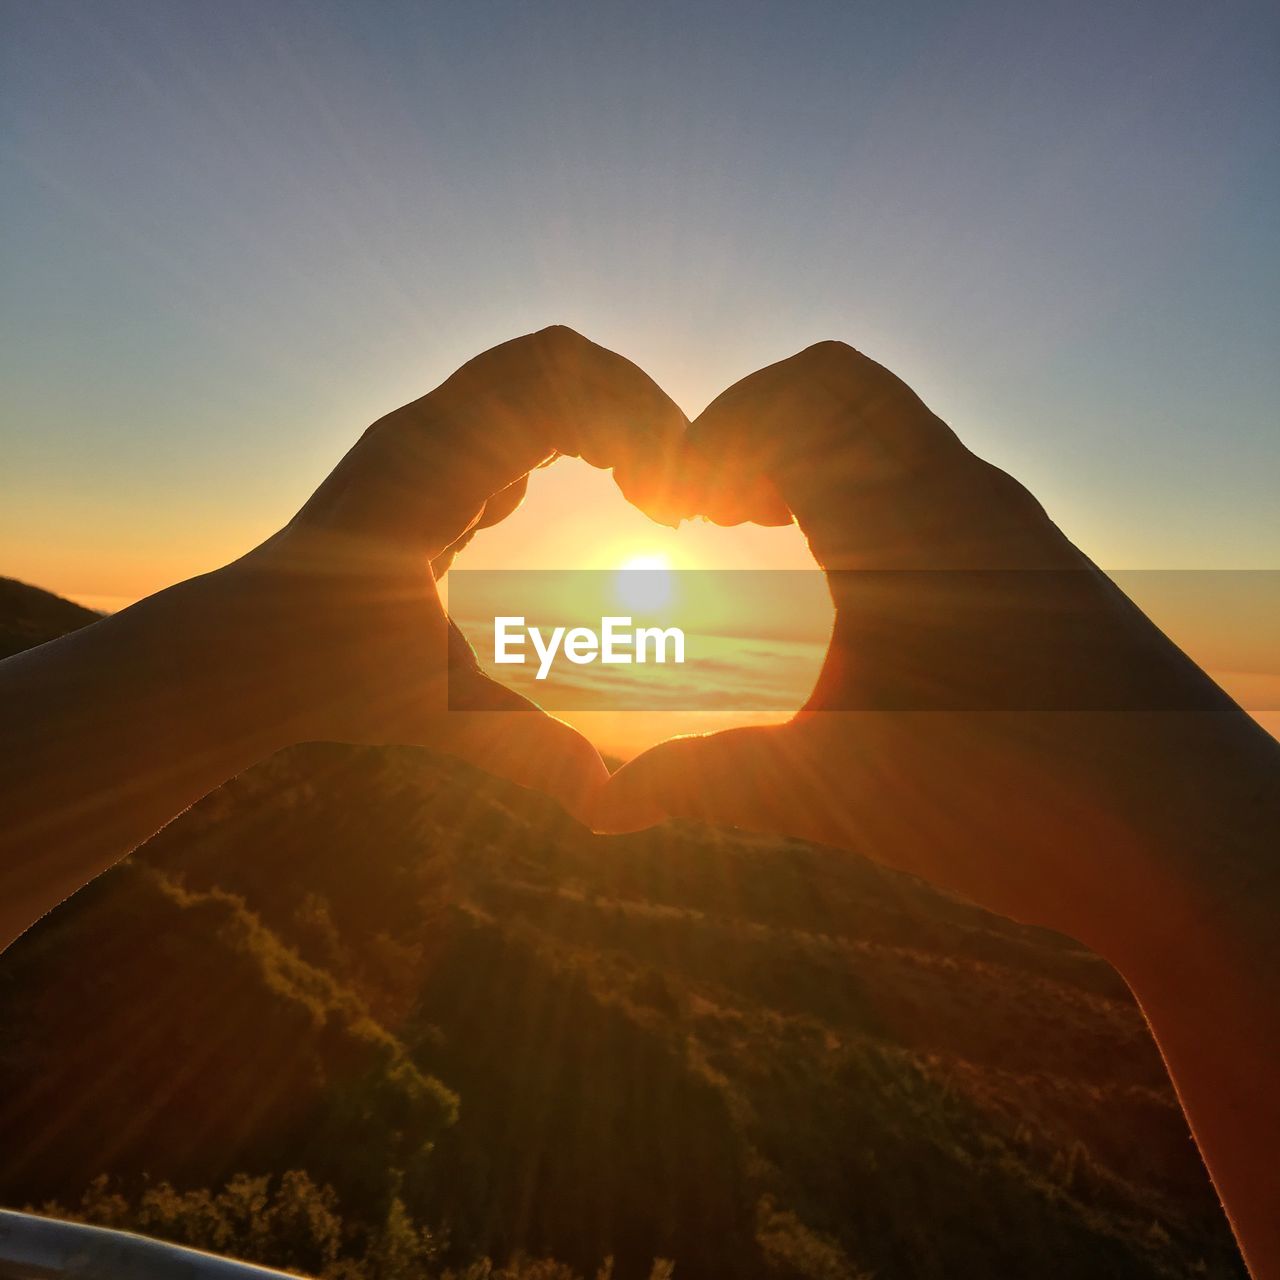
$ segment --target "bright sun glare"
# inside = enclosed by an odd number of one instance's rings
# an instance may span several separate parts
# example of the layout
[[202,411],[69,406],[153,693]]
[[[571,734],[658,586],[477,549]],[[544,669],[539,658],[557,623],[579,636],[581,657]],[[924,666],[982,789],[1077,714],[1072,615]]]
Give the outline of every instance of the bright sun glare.
[[657,610],[670,602],[673,592],[673,581],[671,565],[667,557],[660,554],[633,555],[621,563],[615,574],[614,589],[617,598],[623,605],[634,610],[647,611]]

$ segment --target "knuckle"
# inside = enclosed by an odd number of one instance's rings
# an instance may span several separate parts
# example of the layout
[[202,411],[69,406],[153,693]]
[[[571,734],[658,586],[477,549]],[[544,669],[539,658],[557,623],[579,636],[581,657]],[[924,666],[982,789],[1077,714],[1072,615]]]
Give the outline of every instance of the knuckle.
[[857,359],[862,358],[855,348],[840,340],[828,339],[814,344],[799,353],[801,358],[807,362],[818,366],[845,365]]
[[588,340],[574,329],[562,324],[554,324],[545,327],[531,334],[530,338],[541,346],[557,349],[568,349],[579,348],[587,345]]

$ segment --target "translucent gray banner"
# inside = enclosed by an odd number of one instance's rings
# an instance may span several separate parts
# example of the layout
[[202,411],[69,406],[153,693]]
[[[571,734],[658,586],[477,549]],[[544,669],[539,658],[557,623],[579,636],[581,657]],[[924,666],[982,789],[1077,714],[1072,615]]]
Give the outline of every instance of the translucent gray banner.
[[[451,571],[446,580],[447,607],[485,672],[549,710],[747,712],[778,713],[809,704],[826,710],[1181,711],[1203,705],[1205,684],[1189,670],[1196,664],[1251,711],[1280,710],[1280,570],[1002,570],[728,571],[633,568],[608,571]],[[473,685],[453,680],[449,705],[459,709],[474,705]],[[1171,646],[1140,621],[1138,609],[1174,642]]]

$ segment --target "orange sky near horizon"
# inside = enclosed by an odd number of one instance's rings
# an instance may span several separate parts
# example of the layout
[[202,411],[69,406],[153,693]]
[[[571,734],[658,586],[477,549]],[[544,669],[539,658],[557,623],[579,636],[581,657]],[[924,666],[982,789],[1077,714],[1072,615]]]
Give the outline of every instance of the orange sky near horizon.
[[[815,564],[797,527],[765,528],[749,525],[726,529],[703,521],[687,521],[677,530],[658,525],[624,499],[608,475],[575,458],[564,458],[531,476],[529,495],[518,511],[500,525],[479,532],[458,560],[467,569],[609,569],[639,555],[661,555],[676,569],[813,569]],[[177,511],[158,499],[154,512],[124,511],[105,502],[102,514],[111,526],[112,538],[85,540],[84,529],[69,530],[60,538],[17,544],[7,555],[2,572],[95,608],[111,612],[186,578],[219,567],[250,549],[287,520],[291,510],[281,510],[274,520],[264,514],[235,520],[225,511]]]

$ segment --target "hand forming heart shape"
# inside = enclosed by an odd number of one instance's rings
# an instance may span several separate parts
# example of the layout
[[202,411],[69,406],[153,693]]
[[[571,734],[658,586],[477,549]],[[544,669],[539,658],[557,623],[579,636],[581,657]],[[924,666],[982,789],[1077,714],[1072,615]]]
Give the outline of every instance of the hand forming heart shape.
[[[1099,877],[1080,868],[1080,848],[1106,848],[1125,824],[1110,805],[1082,815],[1076,801],[1082,778],[1106,791],[1132,742],[1088,716],[1062,721],[1076,690],[1125,690],[1196,705],[1212,695],[1177,652],[1064,537],[1021,485],[970,452],[900,379],[847,345],[828,341],[751,375],[724,392],[691,424],[654,382],[628,361],[561,327],[509,342],[472,360],[433,392],[374,424],[286,529],[234,567],[261,606],[311,635],[269,693],[289,736],[438,746],[554,796],[597,829],[624,830],[675,815],[787,833],[865,851],[1018,917],[1066,927],[1123,907],[1124,887],[1097,902]],[[438,577],[474,531],[502,519],[520,503],[529,471],[561,453],[611,468],[625,496],[660,521],[699,513],[720,524],[798,522],[830,584],[837,617],[824,669],[805,708],[788,724],[670,740],[610,776],[588,741],[482,674],[421,571],[425,554]],[[448,712],[445,678],[473,681],[477,712]],[[1037,876],[1009,875],[1032,852]],[[1031,702],[989,700],[1009,686]],[[1066,700],[1035,702],[1043,687]]]

